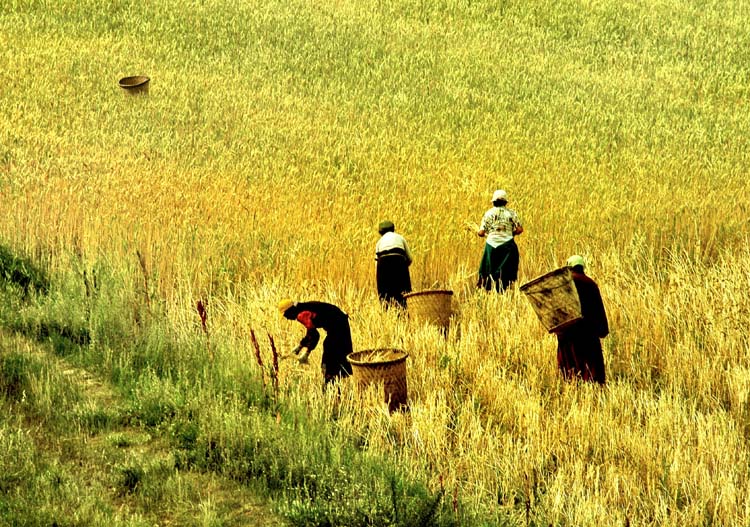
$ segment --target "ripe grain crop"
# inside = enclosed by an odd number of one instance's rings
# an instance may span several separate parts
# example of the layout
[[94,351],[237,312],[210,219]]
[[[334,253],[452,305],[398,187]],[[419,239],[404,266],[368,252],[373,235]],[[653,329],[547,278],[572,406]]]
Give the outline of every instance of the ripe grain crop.
[[[747,237],[750,116],[750,45],[743,2],[542,2],[382,1],[160,2],[24,1],[11,0],[0,13],[0,240],[65,275],[77,253],[84,267],[107,265],[119,279],[122,299],[138,304],[152,298],[177,336],[196,335],[196,300],[208,301],[215,366],[229,371],[253,368],[250,329],[271,335],[282,352],[295,346],[301,328],[279,318],[274,306],[280,297],[333,301],[350,314],[355,349],[393,347],[407,350],[410,413],[389,415],[382,405],[365,405],[345,386],[336,414],[339,433],[376,453],[389,455],[437,489],[441,486],[484,515],[509,514],[521,524],[590,525],[747,525],[749,518],[750,369],[748,331],[750,260]],[[483,242],[462,227],[480,219],[495,188],[505,188],[526,229],[519,239],[522,282],[561,265],[570,254],[582,253],[601,288],[613,332],[605,341],[607,388],[562,383],[555,368],[555,341],[545,333],[520,292],[486,296],[473,288]],[[380,309],[375,292],[373,252],[378,221],[389,218],[409,241],[416,259],[411,272],[415,289],[452,288],[457,314],[448,337]],[[281,361],[278,376],[280,398],[306,405],[318,419],[330,418],[331,396],[320,392],[318,369]],[[152,78],[148,97],[127,97],[117,85],[118,77],[144,73]]]

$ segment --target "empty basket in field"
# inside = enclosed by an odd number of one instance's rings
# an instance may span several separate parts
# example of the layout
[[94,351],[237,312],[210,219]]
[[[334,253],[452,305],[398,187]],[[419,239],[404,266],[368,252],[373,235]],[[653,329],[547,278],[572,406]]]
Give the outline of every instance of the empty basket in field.
[[422,291],[403,294],[406,301],[407,308],[410,318],[420,321],[425,321],[436,325],[444,331],[448,330],[452,313],[452,302],[453,292],[449,290],[425,290]]
[[121,78],[118,84],[124,90],[126,94],[136,95],[137,94],[148,94],[150,78],[142,75],[132,76]]
[[408,400],[406,370],[406,363],[407,353],[399,350],[385,348],[353,352],[347,356],[352,366],[354,380],[361,387],[382,382],[384,386],[384,397],[389,406],[390,413],[397,410],[408,408]]
[[570,267],[564,267],[547,273],[528,282],[519,288],[525,294],[543,325],[550,333],[558,331],[581,319],[582,315],[579,297],[573,281]]

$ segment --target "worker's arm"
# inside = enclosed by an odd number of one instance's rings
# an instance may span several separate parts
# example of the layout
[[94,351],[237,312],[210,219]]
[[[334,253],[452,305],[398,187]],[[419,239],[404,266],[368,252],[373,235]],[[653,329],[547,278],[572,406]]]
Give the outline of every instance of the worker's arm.
[[485,237],[490,227],[489,218],[489,212],[484,215],[480,224],[478,227],[477,234],[480,237]]
[[595,332],[599,338],[605,338],[609,333],[609,328],[608,321],[602,298],[598,286],[594,285],[592,289],[591,300],[593,315],[593,324]]
[[315,313],[311,311],[302,311],[297,315],[297,320],[305,326],[307,330],[306,334],[300,342],[300,348],[307,348],[309,352],[316,347],[321,337],[314,324]]
[[311,328],[313,329],[308,329],[305,335],[300,342],[300,348],[306,348],[311,351],[316,347],[320,339],[320,335],[316,328]]
[[413,258],[411,252],[407,243],[405,239],[404,238],[403,243],[407,265],[411,265]]
[[522,224],[516,212],[512,210],[511,215],[511,219],[513,227],[513,231],[512,232],[513,236],[517,236],[523,233],[524,229]]

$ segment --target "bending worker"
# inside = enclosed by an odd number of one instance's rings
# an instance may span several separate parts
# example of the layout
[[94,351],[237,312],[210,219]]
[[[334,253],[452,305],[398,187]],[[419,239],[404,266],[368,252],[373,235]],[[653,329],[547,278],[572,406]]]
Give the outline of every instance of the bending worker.
[[477,231],[477,236],[486,237],[486,243],[479,270],[479,279],[476,287],[492,290],[502,291],[506,289],[517,280],[520,256],[514,237],[523,233],[523,227],[517,213],[513,210],[506,207],[508,200],[506,190],[497,190],[493,193],[492,200],[493,207],[484,214],[481,225]]
[[387,307],[392,301],[405,308],[405,300],[403,294],[411,291],[411,284],[409,268],[412,262],[412,256],[407,243],[403,236],[395,232],[395,227],[392,221],[385,220],[379,224],[379,233],[381,237],[375,246],[376,272],[376,279],[379,298]]
[[323,343],[322,370],[326,385],[337,379],[348,377],[352,372],[351,365],[346,356],[353,352],[353,347],[349,323],[347,314],[333,304],[318,301],[300,302],[295,302],[290,299],[284,299],[277,305],[284,318],[300,322],[307,330],[305,335],[293,352],[301,363],[306,363],[310,352],[317,347],[320,337],[318,329],[325,329],[326,337]]
[[567,264],[571,269],[574,284],[580,300],[582,319],[567,327],[557,332],[558,344],[558,366],[565,380],[577,378],[586,381],[593,381],[601,384],[605,384],[605,374],[602,345],[600,339],[608,336],[609,330],[607,317],[598,285],[584,273],[584,259],[577,254],[567,259]]

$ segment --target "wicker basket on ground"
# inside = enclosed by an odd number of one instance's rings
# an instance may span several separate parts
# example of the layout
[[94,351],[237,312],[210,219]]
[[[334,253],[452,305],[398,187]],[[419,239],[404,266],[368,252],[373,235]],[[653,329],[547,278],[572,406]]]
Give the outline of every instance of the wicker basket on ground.
[[396,349],[381,348],[354,352],[348,355],[348,359],[352,366],[354,380],[359,386],[364,387],[372,384],[383,383],[384,389],[384,400],[388,404],[390,412],[408,408],[408,400],[406,370],[406,363],[407,353]]
[[580,300],[572,278],[571,268],[564,267],[550,272],[536,278],[521,286],[520,290],[526,295],[541,322],[550,333],[558,331],[574,323],[582,318]]
[[452,313],[452,303],[453,291],[447,290],[425,290],[423,291],[415,292],[404,294],[406,301],[407,311],[410,317],[416,320],[429,322],[439,327],[444,331],[448,330]]

